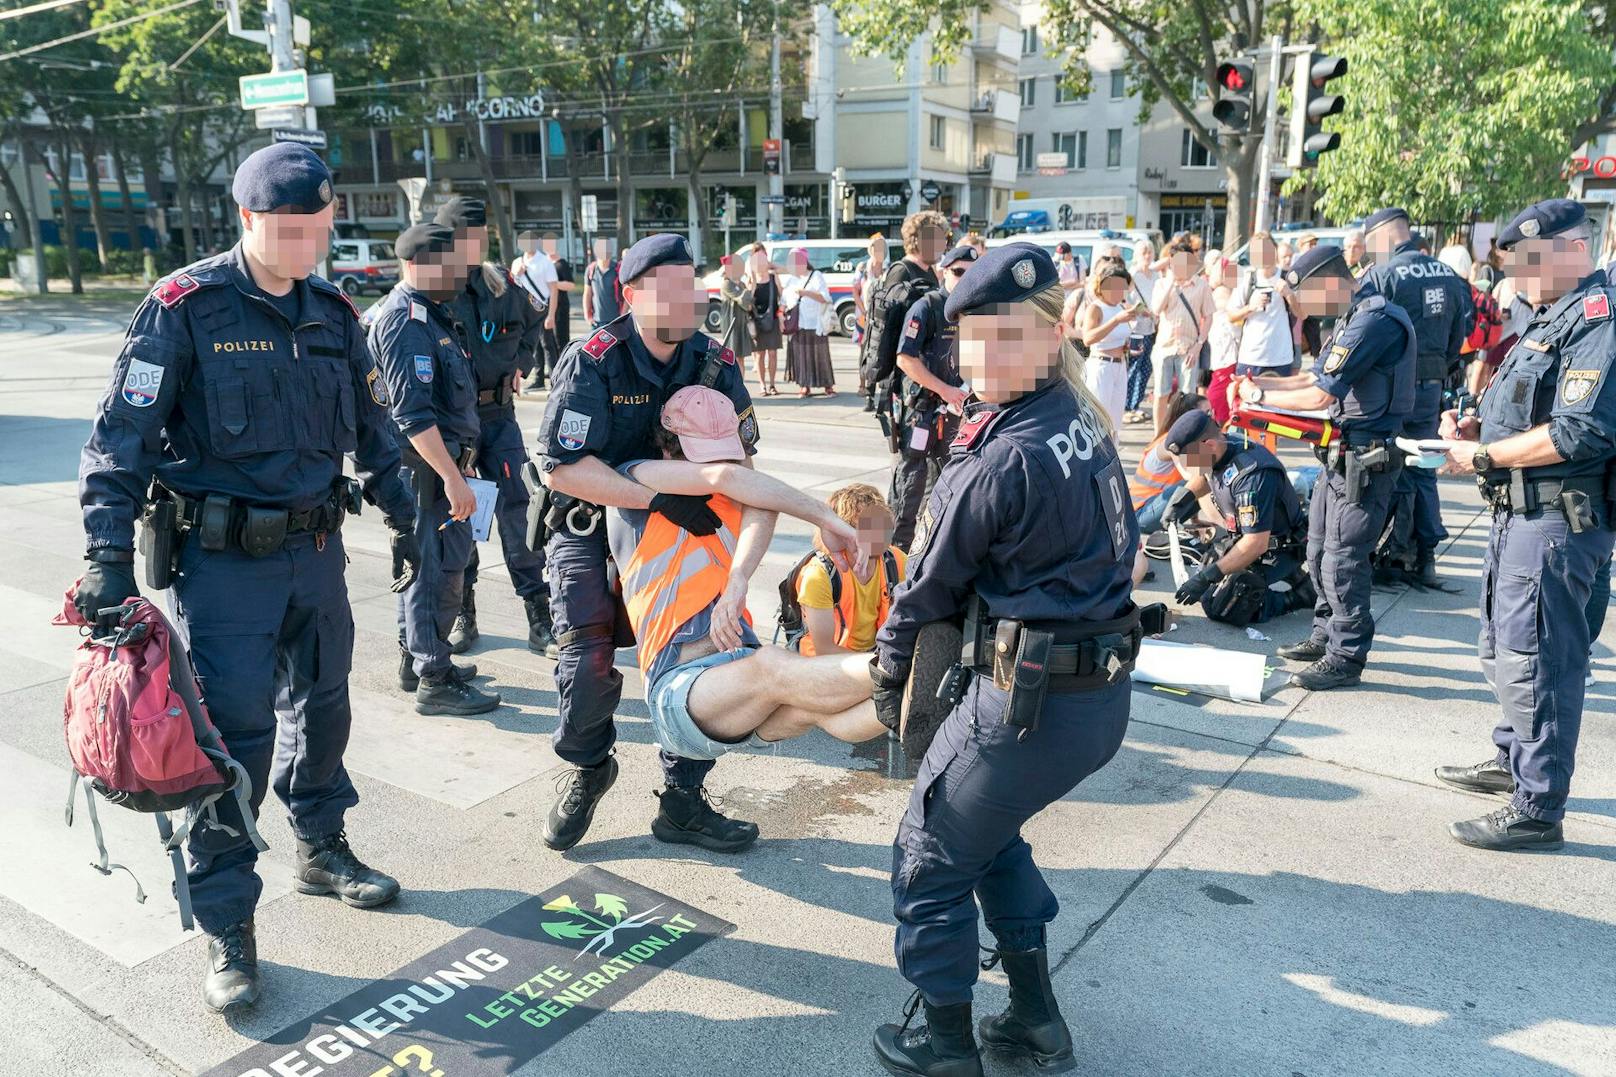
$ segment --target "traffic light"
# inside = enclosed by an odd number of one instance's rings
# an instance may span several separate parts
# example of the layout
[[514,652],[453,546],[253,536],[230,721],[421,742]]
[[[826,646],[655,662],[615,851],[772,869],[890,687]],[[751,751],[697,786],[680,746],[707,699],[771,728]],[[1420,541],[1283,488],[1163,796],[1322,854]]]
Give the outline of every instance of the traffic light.
[[1213,116],[1225,130],[1234,133],[1248,133],[1251,125],[1254,81],[1254,67],[1250,61],[1242,59],[1222,62],[1217,69],[1217,79],[1219,86],[1218,98],[1213,107]]
[[1316,166],[1321,155],[1340,147],[1339,133],[1323,131],[1323,119],[1343,112],[1345,97],[1325,92],[1328,83],[1346,73],[1348,65],[1345,58],[1309,53],[1297,58],[1294,77],[1294,92],[1287,163],[1293,168],[1310,168]]

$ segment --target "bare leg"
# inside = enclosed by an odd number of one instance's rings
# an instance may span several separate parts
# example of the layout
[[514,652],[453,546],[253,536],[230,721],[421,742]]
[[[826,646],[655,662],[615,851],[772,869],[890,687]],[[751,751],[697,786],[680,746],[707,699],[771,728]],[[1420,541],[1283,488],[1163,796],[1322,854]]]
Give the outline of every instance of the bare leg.
[[867,741],[885,733],[886,729],[877,718],[873,701],[867,700],[836,714],[819,714],[789,705],[778,707],[755,732],[763,740],[773,742],[800,736],[818,727],[837,739],[852,743]]
[[715,740],[736,741],[754,732],[780,708],[787,706],[816,715],[837,715],[870,698],[872,689],[868,669],[869,656],[857,653],[807,657],[779,648],[765,647],[744,658],[704,670],[692,685],[687,708],[700,729]]

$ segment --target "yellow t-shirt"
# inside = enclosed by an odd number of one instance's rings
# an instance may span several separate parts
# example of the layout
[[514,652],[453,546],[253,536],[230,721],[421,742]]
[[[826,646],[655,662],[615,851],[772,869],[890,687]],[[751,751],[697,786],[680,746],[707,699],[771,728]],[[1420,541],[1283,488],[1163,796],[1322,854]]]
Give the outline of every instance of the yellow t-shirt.
[[[849,587],[853,594],[853,614],[844,646],[853,651],[868,651],[873,649],[880,625],[877,620],[886,573],[881,559],[877,559],[868,582],[859,582],[853,572],[841,573],[844,598]],[[816,557],[809,560],[798,577],[797,600],[804,609],[834,609],[830,579],[821,558]],[[906,559],[902,551],[893,548],[899,582],[904,578]],[[803,636],[803,653],[811,653],[810,638]]]

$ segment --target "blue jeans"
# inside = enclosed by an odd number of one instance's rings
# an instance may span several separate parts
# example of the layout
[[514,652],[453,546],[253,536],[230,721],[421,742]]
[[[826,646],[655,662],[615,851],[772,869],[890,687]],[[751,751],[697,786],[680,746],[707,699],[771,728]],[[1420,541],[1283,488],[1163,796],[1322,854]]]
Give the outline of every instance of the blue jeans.
[[1133,411],[1139,408],[1149,387],[1152,369],[1151,364],[1151,353],[1155,338],[1155,333],[1143,335],[1143,346],[1139,355],[1131,357],[1128,362],[1128,377],[1125,404],[1125,410]]
[[1282,366],[1271,366],[1237,363],[1234,371],[1235,377],[1248,376],[1289,376],[1295,373],[1297,365],[1294,361]]
[[1148,536],[1163,528],[1163,519],[1168,503],[1172,497],[1185,483],[1181,481],[1169,485],[1153,496],[1135,511],[1136,519],[1141,537]]

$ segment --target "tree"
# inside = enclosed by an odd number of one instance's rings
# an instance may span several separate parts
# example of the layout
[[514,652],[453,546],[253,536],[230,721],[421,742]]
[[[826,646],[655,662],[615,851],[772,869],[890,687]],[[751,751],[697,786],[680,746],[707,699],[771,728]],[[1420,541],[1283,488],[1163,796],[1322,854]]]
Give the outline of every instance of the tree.
[[1341,135],[1342,147],[1323,156],[1314,177],[1321,192],[1319,203],[1334,219],[1349,219],[1390,203],[1406,207],[1415,220],[1453,225],[1510,214],[1530,202],[1565,192],[1564,164],[1612,88],[1611,42],[1591,33],[1586,10],[1560,0],[1385,0],[1377,4],[1342,4],[1332,0],[1298,0],[1303,13],[1348,61],[1348,73],[1335,83],[1347,100],[1347,110],[1327,123]]

